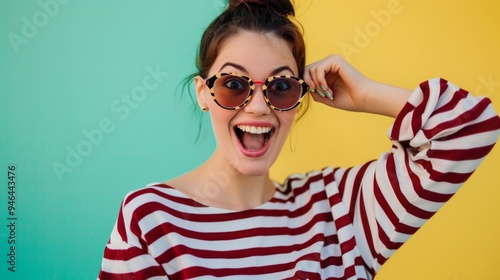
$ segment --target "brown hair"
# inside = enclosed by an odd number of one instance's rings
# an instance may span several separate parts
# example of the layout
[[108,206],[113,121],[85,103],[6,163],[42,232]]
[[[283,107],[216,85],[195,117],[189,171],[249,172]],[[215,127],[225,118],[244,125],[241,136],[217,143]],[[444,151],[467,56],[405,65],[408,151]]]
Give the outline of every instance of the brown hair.
[[228,8],[211,23],[204,33],[202,37],[196,63],[198,70],[197,74],[206,79],[208,71],[217,57],[226,39],[242,31],[250,31],[262,33],[271,33],[287,41],[290,45],[299,70],[298,76],[302,77],[305,66],[305,46],[302,34],[297,26],[288,18],[295,15],[294,7],[289,0],[269,0],[265,1],[261,0],[230,0]]

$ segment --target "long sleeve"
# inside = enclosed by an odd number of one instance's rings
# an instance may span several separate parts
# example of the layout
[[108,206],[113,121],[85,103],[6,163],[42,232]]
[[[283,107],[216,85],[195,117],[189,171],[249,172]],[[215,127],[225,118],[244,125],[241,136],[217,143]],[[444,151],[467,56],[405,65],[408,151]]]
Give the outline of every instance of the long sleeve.
[[473,173],[480,163],[493,147],[498,137],[500,128],[500,119],[494,111],[488,98],[477,98],[445,80],[436,78],[422,83],[412,94],[409,100],[396,119],[388,134],[393,144],[391,153],[385,153],[377,160],[364,165],[347,169],[335,169],[335,176],[342,199],[353,222],[355,238],[365,267],[373,276],[385,261],[445,203]]
[[148,251],[143,241],[141,241],[137,223],[132,220],[127,216],[125,211],[127,198],[125,198],[120,210],[119,216],[111,234],[110,239],[105,249],[100,273],[98,279],[102,280],[109,279],[168,279],[163,268]]

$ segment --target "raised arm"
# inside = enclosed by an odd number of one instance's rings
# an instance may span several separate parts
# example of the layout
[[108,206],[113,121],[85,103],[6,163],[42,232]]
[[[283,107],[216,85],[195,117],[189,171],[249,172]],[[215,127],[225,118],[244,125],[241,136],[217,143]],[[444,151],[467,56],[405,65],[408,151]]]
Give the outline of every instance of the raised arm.
[[354,168],[333,170],[336,184],[326,186],[338,189],[353,225],[354,235],[365,265],[373,276],[382,264],[446,202],[472,174],[496,142],[500,131],[500,119],[494,111],[489,99],[476,97],[443,79],[436,78],[422,83],[410,94],[407,90],[376,83],[366,78],[341,58],[336,56],[331,56],[308,67],[308,72],[305,76],[305,80],[320,89],[322,84],[333,96],[333,100],[313,94],[315,100],[336,108],[373,113],[397,117],[389,133],[392,144],[392,152],[382,154],[378,160]]
[[304,79],[313,89],[312,97],[316,101],[335,108],[346,110],[378,114],[392,117],[396,117],[407,101],[412,91],[410,90],[376,82],[369,79],[353,67],[339,55],[331,55],[319,61],[307,66],[304,75]]

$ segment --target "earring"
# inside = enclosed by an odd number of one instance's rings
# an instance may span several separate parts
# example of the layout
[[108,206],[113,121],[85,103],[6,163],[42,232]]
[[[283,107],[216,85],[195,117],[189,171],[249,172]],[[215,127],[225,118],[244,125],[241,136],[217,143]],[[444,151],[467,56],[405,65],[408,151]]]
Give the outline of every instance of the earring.
[[207,107],[201,107],[201,110],[204,112],[208,112],[209,110],[209,108]]

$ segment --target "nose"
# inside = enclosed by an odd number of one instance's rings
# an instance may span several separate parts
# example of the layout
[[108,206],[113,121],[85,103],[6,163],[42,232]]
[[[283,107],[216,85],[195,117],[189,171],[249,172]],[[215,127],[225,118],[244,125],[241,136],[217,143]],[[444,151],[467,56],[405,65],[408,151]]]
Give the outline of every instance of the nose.
[[263,82],[258,81],[254,81],[255,87],[252,97],[248,104],[243,108],[245,112],[250,113],[257,115],[265,115],[270,113],[272,109],[268,106],[265,100],[264,95],[262,88]]

